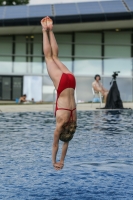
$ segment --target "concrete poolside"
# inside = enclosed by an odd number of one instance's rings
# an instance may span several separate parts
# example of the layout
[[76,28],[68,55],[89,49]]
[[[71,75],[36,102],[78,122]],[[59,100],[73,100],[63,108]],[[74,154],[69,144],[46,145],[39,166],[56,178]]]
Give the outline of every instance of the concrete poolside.
[[[52,111],[53,113],[53,104],[21,104],[23,105],[18,104],[14,104],[12,105],[0,105],[0,112],[33,112],[48,111]],[[83,111],[90,110],[98,110],[96,111],[100,110],[96,108],[100,108],[100,104],[98,103],[94,103],[93,105],[90,103],[80,103],[78,104],[77,105],[77,110]],[[133,102],[129,103],[124,103],[124,108],[129,108],[133,109]],[[102,104],[102,107],[104,107],[104,104]]]

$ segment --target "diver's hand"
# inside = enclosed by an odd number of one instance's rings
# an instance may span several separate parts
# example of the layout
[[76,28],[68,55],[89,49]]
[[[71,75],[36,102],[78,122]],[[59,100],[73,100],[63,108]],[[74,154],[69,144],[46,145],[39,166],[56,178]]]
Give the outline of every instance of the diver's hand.
[[64,165],[65,164],[61,162],[57,162],[53,164],[53,165],[55,169],[55,170],[59,170],[63,169]]

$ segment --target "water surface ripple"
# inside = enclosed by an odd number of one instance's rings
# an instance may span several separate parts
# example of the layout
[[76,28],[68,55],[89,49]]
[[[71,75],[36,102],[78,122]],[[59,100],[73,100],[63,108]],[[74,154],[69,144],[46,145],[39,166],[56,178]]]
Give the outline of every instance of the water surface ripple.
[[5,200],[56,200],[60,199],[67,200],[75,200],[79,199],[88,200],[118,200],[132,200],[133,198],[133,110],[124,110],[122,111],[82,111],[78,112],[78,127],[74,138],[70,143],[68,153],[65,161],[65,165],[63,171],[54,171],[51,162],[51,151],[55,121],[53,117],[53,113],[48,112],[20,113],[0,113],[0,199]]

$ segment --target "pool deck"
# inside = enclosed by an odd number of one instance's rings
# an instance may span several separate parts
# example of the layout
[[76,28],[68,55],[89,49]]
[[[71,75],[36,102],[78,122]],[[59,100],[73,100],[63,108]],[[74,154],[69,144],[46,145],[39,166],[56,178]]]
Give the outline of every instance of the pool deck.
[[[12,105],[0,105],[0,112],[39,112],[44,111],[42,112],[47,111],[53,111],[53,105],[51,104],[24,104],[22,105],[16,104]],[[99,103],[94,103],[93,105],[90,103],[80,103],[78,104],[77,105],[77,110],[82,111],[96,110],[98,111],[102,109],[96,109],[101,107]],[[133,109],[133,102],[129,103],[123,103],[124,107],[125,108],[129,108]],[[102,104],[102,107],[104,107],[104,104]]]

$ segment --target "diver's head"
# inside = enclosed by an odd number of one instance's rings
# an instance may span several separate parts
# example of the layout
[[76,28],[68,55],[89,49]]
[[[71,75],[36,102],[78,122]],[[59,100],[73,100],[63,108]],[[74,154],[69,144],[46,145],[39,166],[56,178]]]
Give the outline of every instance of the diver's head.
[[62,131],[61,131],[59,139],[64,142],[69,142],[73,137],[76,130],[77,125],[75,121],[71,121],[66,123],[62,126]]

